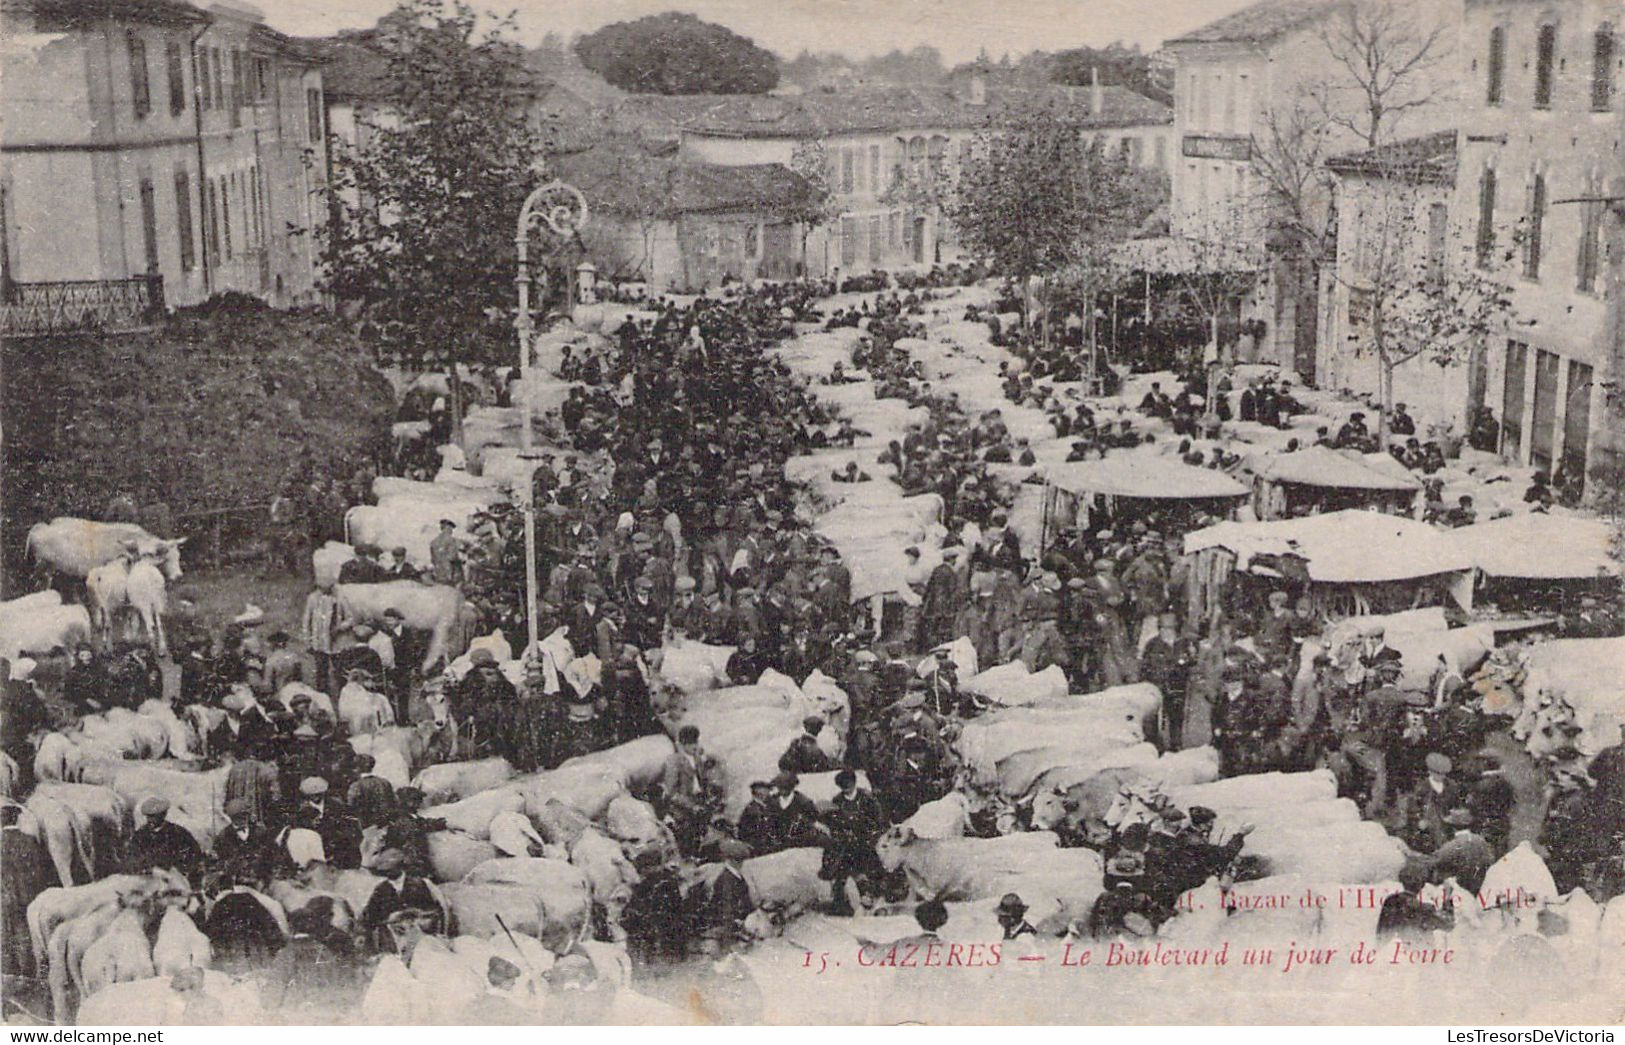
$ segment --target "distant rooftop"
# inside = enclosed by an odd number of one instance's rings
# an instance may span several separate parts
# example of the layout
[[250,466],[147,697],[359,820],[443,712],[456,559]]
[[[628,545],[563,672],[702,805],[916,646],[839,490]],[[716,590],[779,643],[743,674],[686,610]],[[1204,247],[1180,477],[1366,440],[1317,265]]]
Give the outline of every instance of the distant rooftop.
[[1373,149],[1333,157],[1326,162],[1326,168],[1337,173],[1419,181],[1439,184],[1454,184],[1457,163],[1457,130],[1450,129],[1381,145]]
[[554,170],[581,190],[595,209],[610,213],[669,217],[681,214],[736,211],[783,211],[794,206],[810,190],[804,179],[781,164],[719,165],[680,160],[668,150],[651,151],[635,143],[608,143],[555,161]]
[[1164,42],[1164,46],[1187,43],[1266,42],[1309,23],[1341,5],[1346,0],[1258,0],[1260,1],[1181,36]]
[[985,103],[975,105],[961,94],[940,86],[879,86],[842,90],[813,89],[794,96],[750,95],[721,95],[663,99],[657,105],[685,130],[703,134],[736,137],[811,137],[917,128],[966,129],[997,125],[1021,114],[1051,106],[1084,127],[1110,127],[1171,123],[1171,108],[1122,86],[1102,86],[1100,112],[1091,111],[1091,88],[1056,85],[1029,87],[987,84]]

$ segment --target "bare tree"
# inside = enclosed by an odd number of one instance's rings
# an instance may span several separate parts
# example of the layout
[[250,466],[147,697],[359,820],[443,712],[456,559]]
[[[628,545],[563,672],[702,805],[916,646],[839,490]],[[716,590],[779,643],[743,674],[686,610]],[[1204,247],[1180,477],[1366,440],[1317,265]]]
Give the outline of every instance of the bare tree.
[[1444,65],[1450,51],[1446,21],[1431,16],[1435,6],[1410,0],[1357,0],[1340,8],[1322,27],[1319,38],[1328,51],[1332,71],[1316,93],[1327,123],[1355,134],[1370,149],[1393,137],[1400,120],[1408,113],[1443,100],[1447,86]]
[[[1386,449],[1394,400],[1395,370],[1420,357],[1442,368],[1462,363],[1505,323],[1511,309],[1509,272],[1520,236],[1514,235],[1481,256],[1471,237],[1442,235],[1432,227],[1431,209],[1444,206],[1449,187],[1427,163],[1398,154],[1392,161],[1373,164],[1357,190],[1358,201],[1342,209],[1339,220],[1353,222],[1343,242],[1350,249],[1334,270],[1334,279],[1348,290],[1352,349],[1356,355],[1371,355],[1377,360],[1382,413],[1378,439]],[[1452,241],[1469,244],[1452,253],[1445,246]]]

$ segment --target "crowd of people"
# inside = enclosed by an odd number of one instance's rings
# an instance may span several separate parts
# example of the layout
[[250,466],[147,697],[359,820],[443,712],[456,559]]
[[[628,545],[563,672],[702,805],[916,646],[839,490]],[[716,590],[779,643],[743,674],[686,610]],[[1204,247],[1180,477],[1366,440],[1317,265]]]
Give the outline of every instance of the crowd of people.
[[[1539,795],[1485,744],[1506,725],[1482,713],[1470,682],[1443,664],[1425,687],[1400,688],[1398,655],[1371,632],[1330,647],[1317,641],[1330,623],[1300,585],[1232,589],[1222,612],[1193,616],[1183,534],[1214,519],[1199,507],[1089,515],[1041,549],[1026,547],[1009,523],[1014,488],[991,466],[1034,461],[994,409],[974,416],[932,384],[898,341],[923,335],[931,288],[907,289],[823,316],[817,283],[782,283],[657,305],[651,318],[626,323],[602,349],[568,358],[566,377],[577,381],[553,432],[563,449],[536,469],[530,488],[538,526],[540,631],[596,656],[601,674],[559,678],[537,657],[517,680],[486,650],[474,650],[461,677],[420,669],[425,639],[395,615],[378,627],[347,619],[331,584],[310,592],[296,634],[240,619],[216,635],[179,615],[180,702],[211,708],[210,758],[231,762],[227,830],[208,856],[150,800],[124,854],[125,869],[173,868],[210,893],[361,863],[363,831],[381,829],[383,844],[368,866],[389,882],[360,915],[361,950],[392,948],[405,921],[440,910],[429,881],[423,793],[389,785],[346,739],[394,723],[420,723],[431,745],[454,722],[457,759],[499,756],[528,772],[664,730],[657,658],[676,639],[736,647],[725,671],[734,684],[752,684],[770,668],[799,684],[821,671],[850,697],[851,717],[836,760],[819,741],[830,723],[812,716],[737,818],[723,816],[721,775],[694,726],[675,731],[676,749],[650,799],[674,832],[681,859],[726,865],[710,887],[685,893],[675,861],[647,860],[623,922],[635,955],[655,961],[739,943],[753,907],[740,870],[744,859],[792,847],[821,846],[837,914],[861,902],[905,899],[906,882],[882,869],[874,845],[883,830],[964,783],[953,747],[959,728],[987,708],[961,685],[949,645],[966,638],[982,668],[1019,661],[1032,673],[1058,666],[1074,694],[1145,680],[1162,692],[1150,737],[1166,752],[1213,744],[1225,775],[1331,766],[1368,817],[1382,819],[1416,854],[1408,886],[1452,876],[1469,888],[1517,840],[1544,843],[1562,888],[1583,884],[1599,898],[1621,892],[1622,749],[1565,776],[1566,791]],[[854,600],[851,569],[815,528],[809,493],[786,480],[789,457],[853,442],[853,425],[817,401],[767,349],[809,322],[863,328],[849,359],[822,379],[838,385],[860,370],[886,395],[926,409],[927,417],[879,455],[906,494],[937,493],[948,539],[932,569],[908,548],[916,599]],[[1101,851],[1108,887],[1080,934],[1153,933],[1189,888],[1264,873],[1248,859],[1245,831],[1219,834],[1213,811],[1158,803],[1151,823],[1073,817],[1059,828],[1063,843]],[[523,513],[501,505],[481,518],[471,542],[444,534],[426,571],[412,570],[403,549],[358,548],[337,579],[344,584],[410,578],[461,588],[469,604],[465,634],[525,634]],[[1008,402],[1043,408],[1079,460],[1142,446],[1162,420],[1186,443],[1225,423],[1229,397],[1204,404],[1205,374],[1170,395],[1154,384],[1134,415],[1106,423],[1081,396],[1060,394],[1029,367],[1002,369]],[[124,649],[117,674],[89,649],[7,691],[6,748],[24,765],[39,691],[55,692],[75,714],[162,697],[159,667]],[[305,480],[288,484],[287,530],[327,539],[328,502],[359,503],[373,476],[359,473],[343,483]],[[1239,420],[1277,426],[1303,409],[1286,382],[1268,381],[1240,393]],[[798,789],[799,775],[836,771],[837,798],[821,810]],[[1519,838],[1518,805],[1554,800],[1537,838]],[[1365,448],[1372,436],[1355,413],[1328,445]],[[1014,894],[1000,906],[1007,935],[1032,931]],[[1436,445],[1402,444],[1395,456],[1426,473]],[[922,932],[940,929],[940,903],[917,908]],[[1051,379],[1075,378],[1075,357],[1043,366]],[[1221,469],[1235,460],[1217,448],[1188,461]],[[300,946],[349,953],[350,943],[321,936]],[[855,463],[830,477],[840,483],[871,481]],[[1402,405],[1388,430],[1409,439]],[[293,681],[305,685],[286,705],[275,699]],[[1053,351],[1016,341],[1017,356]],[[998,830],[979,815],[972,830]]]

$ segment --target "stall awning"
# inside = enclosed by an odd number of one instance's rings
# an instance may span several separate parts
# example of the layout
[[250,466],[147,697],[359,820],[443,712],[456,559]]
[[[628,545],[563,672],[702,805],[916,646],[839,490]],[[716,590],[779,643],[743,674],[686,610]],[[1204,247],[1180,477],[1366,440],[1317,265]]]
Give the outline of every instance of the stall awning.
[[1045,474],[1050,484],[1075,495],[1092,494],[1149,499],[1175,499],[1236,498],[1248,496],[1249,489],[1223,472],[1190,466],[1163,456],[1132,453],[1114,454],[1101,459],[1052,465]]
[[1422,485],[1390,456],[1334,450],[1326,447],[1315,446],[1295,451],[1261,454],[1249,462],[1253,473],[1266,480],[1326,488],[1402,492],[1418,492]]
[[1606,521],[1581,517],[1530,513],[1493,520],[1449,531],[1444,535],[1448,544],[1486,574],[1495,577],[1531,579],[1580,579],[1620,575],[1620,563],[1609,555],[1611,534]]
[[1237,569],[1245,570],[1260,557],[1294,556],[1305,561],[1309,580],[1320,583],[1370,583],[1413,579],[1472,570],[1473,561],[1447,542],[1443,534],[1427,524],[1407,518],[1362,510],[1347,510],[1301,518],[1259,522],[1224,522],[1185,535],[1185,552],[1192,553],[1215,547],[1226,548],[1237,556]]

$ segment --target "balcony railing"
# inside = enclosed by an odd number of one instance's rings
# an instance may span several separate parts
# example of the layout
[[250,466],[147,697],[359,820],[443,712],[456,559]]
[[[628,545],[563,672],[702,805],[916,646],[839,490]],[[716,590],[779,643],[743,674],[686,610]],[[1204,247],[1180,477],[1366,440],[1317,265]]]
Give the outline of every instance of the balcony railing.
[[33,337],[92,330],[118,332],[147,327],[165,312],[165,305],[162,276],[152,275],[120,280],[94,280],[9,283],[0,289],[0,337]]

